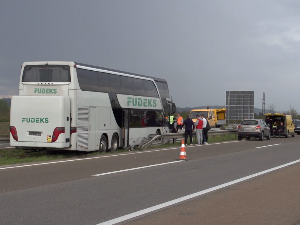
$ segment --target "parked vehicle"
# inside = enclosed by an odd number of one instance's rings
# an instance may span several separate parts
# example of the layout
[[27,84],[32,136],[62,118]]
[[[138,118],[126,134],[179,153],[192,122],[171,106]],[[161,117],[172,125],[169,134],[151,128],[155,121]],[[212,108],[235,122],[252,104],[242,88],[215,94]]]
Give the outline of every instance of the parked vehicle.
[[[267,113],[266,115],[265,113],[266,118],[265,120],[269,127],[275,127],[271,129],[271,134],[273,137],[280,136],[278,137],[282,136],[287,138],[290,136],[294,137],[295,131],[295,126],[293,122],[292,116],[280,113]],[[284,127],[283,132],[278,132],[278,125],[279,127],[282,121]]]
[[300,120],[296,120],[294,121],[295,131],[294,129],[295,133],[297,133],[299,136],[300,132]]
[[265,137],[269,140],[270,140],[271,133],[270,132],[270,128],[265,122],[263,119],[245,119],[247,120],[243,120],[238,127],[238,140],[242,140],[242,138],[246,138],[248,140],[252,137],[259,138],[260,141],[263,141],[264,136]]
[[11,133],[9,145],[24,149],[39,149],[85,151],[114,151],[120,148],[128,148],[133,149],[134,146],[139,145],[152,134],[164,134],[169,133],[169,128],[164,119],[167,115],[175,112],[176,108],[170,97],[167,81],[163,79],[114,70],[80,63],[59,61],[46,61],[42,62],[26,62],[22,64],[19,88],[19,95],[12,97],[11,107],[10,128]]
[[191,118],[195,123],[196,121],[196,115],[200,115],[202,114],[207,118],[209,123],[211,127],[220,127],[222,130],[223,125],[227,124],[226,123],[225,114],[226,116],[226,110],[225,108],[217,109],[212,109],[206,108],[208,109],[195,109],[191,110]]

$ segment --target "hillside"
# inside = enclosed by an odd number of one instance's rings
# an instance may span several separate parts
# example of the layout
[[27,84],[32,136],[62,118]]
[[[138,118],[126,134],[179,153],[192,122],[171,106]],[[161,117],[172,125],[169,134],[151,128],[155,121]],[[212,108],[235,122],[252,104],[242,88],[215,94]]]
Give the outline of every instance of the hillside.
[[[185,107],[183,108],[177,107],[177,112],[181,113],[184,112],[189,112],[193,109],[206,109],[207,107],[208,106],[198,106],[194,107]],[[211,109],[225,108],[225,106],[221,106],[213,105],[208,107],[210,108]],[[261,109],[258,108],[254,108],[254,113],[258,114],[261,113]],[[267,110],[266,111],[267,113]]]

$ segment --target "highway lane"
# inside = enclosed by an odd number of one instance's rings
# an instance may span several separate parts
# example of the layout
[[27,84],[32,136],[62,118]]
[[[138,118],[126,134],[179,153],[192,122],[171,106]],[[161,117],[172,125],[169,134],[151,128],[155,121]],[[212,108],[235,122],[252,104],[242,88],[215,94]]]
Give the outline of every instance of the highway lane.
[[[0,178],[2,182],[0,184],[0,192],[5,192],[18,190],[27,188],[36,187],[70,181],[84,179],[92,174],[96,174],[109,172],[155,164],[169,162],[179,159],[180,147],[175,148],[171,148],[145,151],[137,151],[125,153],[113,154],[107,154],[99,157],[94,157],[85,159],[81,159],[77,161],[63,160],[50,163],[45,162],[39,163],[33,163],[9,166],[0,166],[0,171],[5,169],[5,172],[0,173]],[[192,160],[237,152],[243,151],[270,144],[279,144],[292,141],[292,142],[300,140],[300,139],[272,139],[269,141],[264,141],[262,142],[253,140],[249,141],[237,141],[225,143],[216,143],[199,147],[195,146],[186,148],[188,160]],[[16,166],[24,166],[22,167],[16,168]]]
[[91,176],[96,174],[162,163],[173,162],[179,157],[179,148],[175,149],[155,150],[140,153],[134,152],[115,156],[52,164],[46,164],[15,168],[0,167],[1,190],[0,199],[0,222],[10,222],[18,224],[96,224],[112,219],[202,190],[285,163],[295,160],[300,158],[300,154],[297,147],[299,144],[300,138],[272,139],[268,141],[254,141],[232,142],[196,147],[187,147],[188,161],[135,170],[97,177]]
[[219,191],[202,196],[151,214],[145,215],[137,219],[125,223],[132,225],[170,224],[174,225],[189,224],[198,224],[213,225],[217,224],[228,225],[253,224],[268,225],[270,224],[275,225],[300,225],[300,187],[300,164],[298,164],[284,168],[242,183],[225,188]]

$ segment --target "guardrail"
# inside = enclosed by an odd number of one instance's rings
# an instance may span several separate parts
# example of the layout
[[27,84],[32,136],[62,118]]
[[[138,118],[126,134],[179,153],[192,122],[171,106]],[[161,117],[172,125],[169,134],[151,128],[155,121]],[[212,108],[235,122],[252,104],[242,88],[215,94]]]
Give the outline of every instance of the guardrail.
[[[185,138],[185,134],[184,132],[180,132],[178,133],[170,133],[162,135],[159,135],[155,134],[149,135],[149,137],[151,140],[146,143],[139,145],[139,148],[142,149],[146,148],[159,139],[160,139],[160,144],[168,143],[165,141],[168,140],[173,139],[173,143],[177,142],[176,141],[176,139],[183,139]],[[226,136],[226,135],[230,136],[231,134],[235,134],[235,137],[237,137],[237,130],[233,129],[228,129],[230,130],[222,130],[218,131],[212,130],[214,131],[208,131],[208,137],[212,137],[214,139],[215,136],[217,135]],[[196,135],[196,133],[194,130],[193,132],[193,137],[197,136]]]
[[2,137],[0,137],[0,141],[9,141],[10,139],[9,135],[8,137],[4,136]]

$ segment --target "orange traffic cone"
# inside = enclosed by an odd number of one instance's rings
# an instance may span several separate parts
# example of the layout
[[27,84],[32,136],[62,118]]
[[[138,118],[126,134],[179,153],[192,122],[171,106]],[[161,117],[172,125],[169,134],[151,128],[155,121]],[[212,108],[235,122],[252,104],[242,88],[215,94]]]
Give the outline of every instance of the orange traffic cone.
[[182,140],[182,142],[180,154],[179,160],[186,160],[187,159],[185,147],[184,140]]

